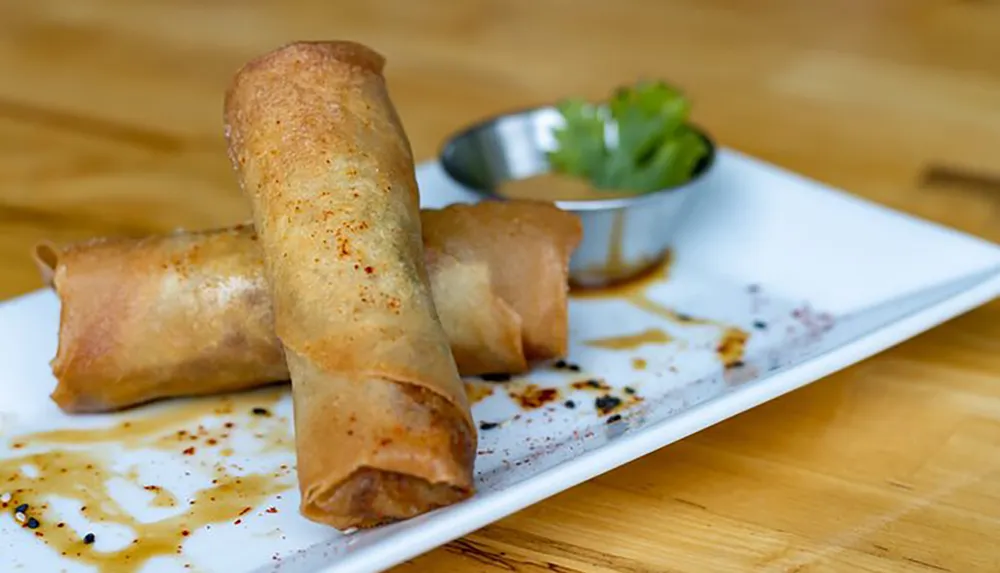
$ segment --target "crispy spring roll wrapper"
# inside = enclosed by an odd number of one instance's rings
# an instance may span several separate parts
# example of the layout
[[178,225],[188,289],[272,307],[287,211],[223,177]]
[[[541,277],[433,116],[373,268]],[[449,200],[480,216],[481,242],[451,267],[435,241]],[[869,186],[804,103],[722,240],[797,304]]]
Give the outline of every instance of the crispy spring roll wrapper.
[[366,527],[414,516],[461,500],[474,493],[473,467],[477,437],[465,391],[433,300],[423,252],[418,196],[411,148],[385,87],[382,56],[352,41],[293,43],[248,63],[237,74],[225,97],[225,120],[229,154],[251,208],[264,259],[265,274],[274,307],[275,332],[282,343],[292,383],[301,514],[312,520],[339,528]]
[[[53,286],[61,302],[58,352],[51,365],[58,384],[51,397],[64,411],[76,413],[118,410],[157,399],[238,391],[289,379],[280,343],[274,334],[272,308],[263,272],[263,258],[251,225],[227,229],[176,233],[139,239],[121,238],[91,240],[59,249],[46,243],[37,247],[34,256],[46,283]],[[521,333],[521,322],[539,322],[525,301],[562,297],[568,279],[564,268],[579,232],[578,218],[540,202],[512,202],[502,210],[488,203],[421,211],[424,235],[435,235],[437,246],[424,246],[435,304],[461,374],[519,373],[527,368]],[[517,285],[529,296],[501,299],[492,283],[497,273],[517,273]],[[508,227],[518,227],[514,248],[495,240]],[[548,324],[554,340],[565,339],[566,320]],[[479,226],[465,225],[470,213],[481,210],[490,215],[478,218]],[[546,264],[555,256],[559,265]]]
[[[454,205],[443,211],[428,211],[424,217],[424,241],[427,249],[447,252],[462,262],[485,261],[493,270],[492,283],[498,294],[509,303],[522,319],[521,330],[525,358],[530,361],[565,356],[568,349],[568,268],[570,256],[582,238],[581,220],[549,204],[513,202],[488,201],[474,205]],[[490,225],[493,220],[504,220],[505,225]]]
[[498,372],[520,372],[528,368],[521,336],[521,318],[505,300],[498,295],[492,284],[492,271],[486,261],[480,260],[470,264],[445,253],[425,249],[426,261],[435,305],[460,374],[469,375]]
[[263,273],[263,260],[251,225],[228,229],[157,236],[140,239],[98,239],[59,249],[45,243],[35,248],[35,258],[45,280],[53,286],[61,302],[58,350],[50,365],[58,384],[51,397],[62,410],[75,413],[112,411],[166,397],[220,393],[255,387],[289,378],[281,346],[274,333],[271,306]]

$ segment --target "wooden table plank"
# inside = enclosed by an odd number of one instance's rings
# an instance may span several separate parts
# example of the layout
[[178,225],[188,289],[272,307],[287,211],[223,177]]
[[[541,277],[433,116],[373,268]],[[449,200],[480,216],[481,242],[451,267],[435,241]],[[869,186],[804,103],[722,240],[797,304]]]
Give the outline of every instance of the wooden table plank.
[[[490,114],[573,94],[600,97],[612,86],[641,76],[664,77],[684,87],[695,101],[695,119],[728,145],[877,201],[994,240],[1000,239],[1000,59],[1000,4],[985,1],[851,0],[832,2],[689,0],[346,1],[12,0],[0,3],[0,198],[0,297],[14,296],[40,286],[26,253],[35,242],[224,225],[248,216],[226,162],[220,127],[221,93],[232,72],[247,58],[297,38],[354,38],[387,54],[389,84],[419,159],[433,158],[443,138],[460,126]],[[1000,571],[1000,303],[992,303],[866,362],[601,476],[399,567],[399,571],[811,571]]]

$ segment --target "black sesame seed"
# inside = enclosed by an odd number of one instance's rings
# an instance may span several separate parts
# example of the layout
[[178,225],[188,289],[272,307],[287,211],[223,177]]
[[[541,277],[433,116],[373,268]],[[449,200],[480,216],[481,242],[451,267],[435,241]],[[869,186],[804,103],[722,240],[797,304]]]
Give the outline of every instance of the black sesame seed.
[[623,389],[626,394],[633,395],[637,392],[636,391],[635,389],[631,387],[626,387]]
[[572,400],[567,400],[564,402],[564,406],[569,409],[574,409],[576,405],[574,401]]
[[506,382],[511,380],[511,375],[506,373],[487,373],[480,376],[482,380],[490,382]]
[[753,326],[754,328],[759,330],[763,330],[767,329],[767,325],[765,322],[761,321],[757,320],[759,321],[754,321]]
[[31,516],[27,521],[26,526],[31,529],[36,529],[40,526],[40,522],[35,518]]
[[690,315],[682,313],[677,313],[676,316],[677,319],[682,322],[689,322],[693,320],[693,317]]
[[261,407],[256,407],[252,409],[252,414],[260,416],[266,416],[270,415],[270,411],[265,408]]
[[607,413],[617,407],[621,404],[621,400],[617,397],[610,395],[605,395],[595,399],[595,408],[599,410],[603,414]]
[[601,388],[601,382],[595,379],[590,379],[586,381],[586,383],[589,387],[596,388]]
[[567,367],[567,363],[564,359],[559,359],[553,364],[554,368],[558,369],[562,369]]
[[622,416],[619,414],[615,414],[607,419],[606,423],[608,424],[612,424],[621,420]]
[[581,367],[579,365],[573,364],[567,364],[566,368],[571,371],[575,372],[579,372],[581,371]]
[[730,369],[742,368],[745,365],[743,361],[735,361],[727,365],[727,368]]
[[94,534],[92,533],[87,533],[84,537],[83,542],[86,544],[90,544],[94,543],[96,538]]
[[25,503],[20,505],[15,508],[15,513],[25,513],[29,510],[29,505]]
[[500,424],[496,422],[484,422],[479,423],[479,429],[485,431],[497,428]]

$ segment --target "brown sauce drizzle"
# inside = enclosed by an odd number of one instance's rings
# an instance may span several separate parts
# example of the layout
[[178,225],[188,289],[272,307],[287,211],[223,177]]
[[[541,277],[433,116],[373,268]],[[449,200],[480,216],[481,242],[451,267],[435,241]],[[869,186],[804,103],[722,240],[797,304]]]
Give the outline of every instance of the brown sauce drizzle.
[[[633,283],[658,272],[662,272],[669,263],[669,253],[663,256],[627,262],[623,253],[624,249],[625,210],[619,209],[612,212],[611,228],[608,237],[607,254],[604,263],[577,270],[571,280],[571,287],[575,289],[590,290],[602,290]],[[642,270],[635,276],[637,268]]]
[[612,390],[612,387],[603,380],[592,378],[593,379],[581,380],[574,382],[570,385],[572,389],[576,390],[604,392]]
[[605,271],[606,275],[615,278],[624,276],[628,270],[624,262],[623,250],[624,230],[624,223],[625,211],[621,209],[614,211],[611,231],[609,237],[607,264]]
[[586,341],[585,344],[592,347],[613,350],[626,350],[633,349],[650,344],[664,344],[669,343],[673,338],[661,329],[652,328],[634,334],[603,338]]
[[491,396],[494,392],[494,385],[486,383],[471,381],[466,381],[464,384],[470,405],[475,404]]
[[603,394],[595,398],[594,406],[599,415],[605,416],[611,414],[620,413],[643,402],[644,398],[636,394],[633,389],[628,388],[619,394],[613,394],[611,393]]
[[720,360],[726,368],[730,368],[740,365],[744,355],[746,343],[750,335],[741,329],[733,327],[728,327],[724,330],[717,347],[717,354]]
[[677,311],[653,300],[644,293],[633,293],[626,298],[632,305],[649,313],[654,314],[671,322],[682,325],[708,325],[719,324],[710,320],[691,316]]
[[[5,513],[26,503],[35,528],[23,527],[24,533],[38,538],[66,558],[104,570],[130,572],[140,570],[150,558],[181,554],[184,540],[200,528],[236,520],[267,499],[294,486],[294,476],[286,465],[258,473],[236,474],[214,448],[232,449],[231,444],[219,448],[234,432],[251,432],[255,439],[247,455],[273,451],[290,451],[293,443],[288,420],[280,417],[265,418],[251,415],[253,407],[274,406],[282,392],[269,390],[220,398],[197,399],[125,420],[107,428],[54,430],[18,436],[10,441],[26,449],[43,449],[13,458],[0,459],[0,493],[11,493]],[[214,463],[211,485],[182,500],[160,484],[140,483],[138,468],[115,470],[112,455],[105,454],[108,442],[130,450],[156,450],[180,454],[188,450],[207,449]],[[103,549],[101,536],[88,536],[89,531],[75,530],[66,523],[68,515],[58,513],[50,506],[52,497],[68,501],[91,523],[120,525],[132,531],[133,540],[122,548]],[[158,521],[146,522],[137,519],[111,495],[109,482],[115,478],[126,479],[148,492],[149,507],[179,509],[176,513]]]
[[[701,325],[715,326],[721,328],[722,332],[717,348],[717,355],[725,367],[729,368],[741,364],[746,344],[750,336],[749,332],[728,324],[685,314],[652,299],[647,293],[648,288],[654,284],[668,279],[672,258],[668,255],[662,263],[636,279],[621,283],[599,288],[586,288],[575,286],[571,291],[571,297],[578,299],[622,299],[639,309],[676,324],[684,326]],[[620,349],[631,349],[645,343],[637,340],[639,335],[588,341],[586,344],[603,348]],[[632,361],[636,370],[645,369],[645,361],[637,358]]]
[[571,290],[571,298],[582,299],[624,298],[633,293],[642,293],[651,285],[668,279],[672,260],[672,256],[668,253],[660,263],[652,266],[649,270],[628,280],[601,287],[590,287],[573,284]]
[[147,485],[142,487],[143,489],[152,493],[153,497],[149,504],[153,507],[164,508],[176,507],[178,503],[177,497],[172,493],[161,486],[153,485]]
[[508,395],[523,409],[528,410],[537,409],[555,401],[559,400],[561,394],[558,388],[546,387],[541,387],[535,384],[528,384],[521,386],[516,386],[508,390]]

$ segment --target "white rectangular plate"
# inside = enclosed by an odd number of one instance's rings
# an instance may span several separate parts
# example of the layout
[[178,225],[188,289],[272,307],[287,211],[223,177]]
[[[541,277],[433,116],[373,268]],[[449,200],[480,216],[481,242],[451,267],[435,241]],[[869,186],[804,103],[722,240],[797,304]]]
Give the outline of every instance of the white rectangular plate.
[[[0,305],[0,494],[13,494],[0,516],[0,571],[89,571],[102,566],[131,571],[241,571],[291,573],[374,571],[387,568],[608,470],[863,359],[995,297],[1000,291],[1000,249],[994,245],[876,206],[731,151],[724,151],[677,237],[674,261],[665,276],[611,297],[572,300],[570,368],[545,367],[520,380],[503,383],[470,382],[493,393],[474,406],[474,416],[488,428],[481,431],[477,469],[480,493],[466,502],[384,528],[345,535],[305,521],[297,513],[289,398],[282,388],[229,397],[172,401],[113,415],[70,417],[59,412],[47,397],[54,384],[47,365],[56,348],[58,301],[50,292],[36,292]],[[422,164],[417,173],[426,207],[474,200],[448,181],[437,164]],[[750,335],[735,367],[723,368],[726,352],[738,353],[740,343],[732,327]],[[24,519],[41,517],[37,530],[15,520],[14,507],[29,503]],[[531,408],[518,404],[533,383],[542,403]],[[616,411],[597,412],[598,397],[602,406],[623,402]],[[253,415],[253,407],[266,407],[270,416]],[[96,534],[93,545],[80,541],[87,532]],[[671,312],[706,320],[689,323]]]

